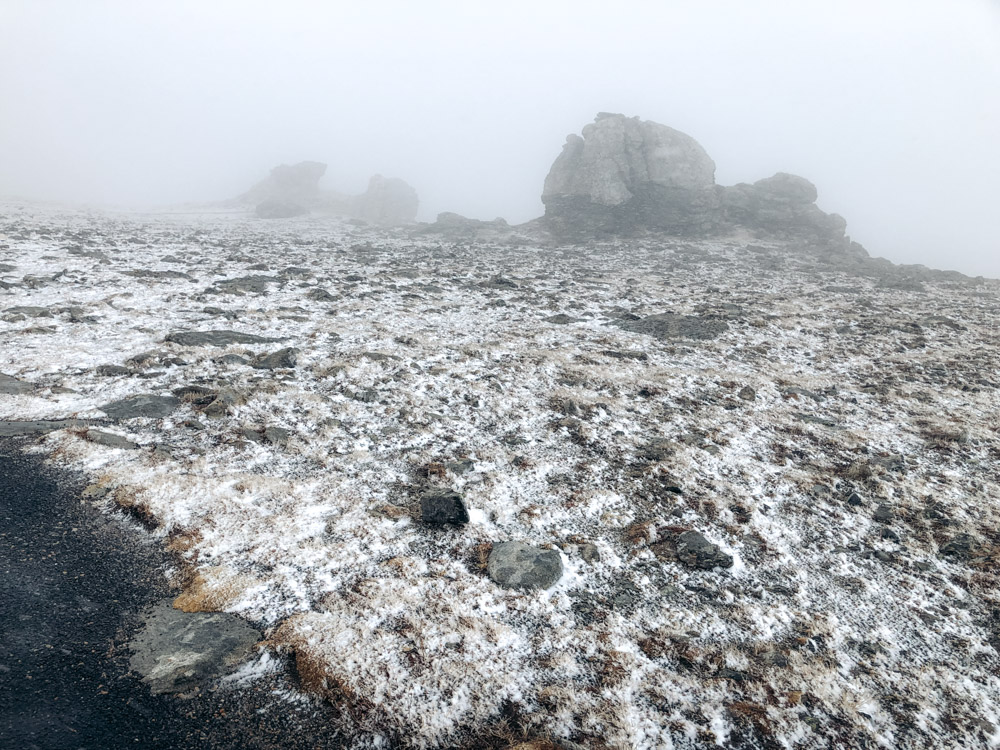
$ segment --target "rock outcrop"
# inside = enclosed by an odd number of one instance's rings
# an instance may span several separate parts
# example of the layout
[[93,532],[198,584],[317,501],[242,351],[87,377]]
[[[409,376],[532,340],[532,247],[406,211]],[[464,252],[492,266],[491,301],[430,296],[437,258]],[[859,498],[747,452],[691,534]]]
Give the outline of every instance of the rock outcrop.
[[304,161],[293,165],[280,165],[272,169],[270,175],[238,198],[239,202],[258,204],[269,201],[309,206],[318,202],[321,196],[319,182],[327,170],[327,164],[313,161]]
[[409,224],[414,223],[419,205],[419,199],[415,189],[401,179],[384,177],[380,175],[375,175],[370,179],[367,191],[353,200],[352,216],[374,224],[387,225]]
[[830,248],[860,250],[845,236],[846,222],[839,215],[823,213],[816,205],[817,188],[806,179],[783,172],[751,184],[722,187],[714,182],[715,163],[693,138],[670,127],[618,114],[603,113],[583,129],[582,137],[571,134],[547,176],[542,197],[545,207],[544,226],[560,239],[580,240],[611,235],[628,236],[650,231],[688,237],[722,235],[743,230],[759,237],[793,238]]
[[280,165],[272,170],[269,176],[235,199],[236,204],[252,206],[258,218],[271,219],[290,218],[314,212],[360,219],[370,223],[385,226],[414,223],[419,205],[417,192],[403,180],[375,175],[370,179],[367,191],[360,195],[352,196],[320,188],[319,183],[328,166],[320,162],[306,161],[292,165]]

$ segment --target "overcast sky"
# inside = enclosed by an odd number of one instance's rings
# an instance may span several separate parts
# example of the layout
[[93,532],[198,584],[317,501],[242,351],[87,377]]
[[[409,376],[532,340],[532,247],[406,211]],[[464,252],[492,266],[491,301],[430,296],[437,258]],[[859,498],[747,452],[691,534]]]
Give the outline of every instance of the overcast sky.
[[821,208],[846,216],[849,233],[874,255],[1000,277],[1000,6],[995,0],[707,0],[470,2],[466,0],[330,2],[0,0],[0,194],[126,205],[221,199],[240,193],[275,165],[314,158],[330,165],[323,186],[358,194],[374,172],[404,178],[419,190],[422,220],[447,210],[487,219],[500,215],[515,223],[539,216],[542,180],[569,132],[577,132],[600,111],[620,112],[667,124],[696,138],[716,161],[719,184],[753,181],[786,170],[816,182]]

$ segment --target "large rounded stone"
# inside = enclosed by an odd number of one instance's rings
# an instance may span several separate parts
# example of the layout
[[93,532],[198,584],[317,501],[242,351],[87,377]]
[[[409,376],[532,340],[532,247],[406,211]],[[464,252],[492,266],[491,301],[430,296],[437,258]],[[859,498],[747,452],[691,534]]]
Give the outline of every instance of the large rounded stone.
[[487,564],[487,572],[491,579],[504,588],[539,589],[547,589],[560,579],[563,571],[562,561],[559,552],[519,542],[504,542],[494,545]]

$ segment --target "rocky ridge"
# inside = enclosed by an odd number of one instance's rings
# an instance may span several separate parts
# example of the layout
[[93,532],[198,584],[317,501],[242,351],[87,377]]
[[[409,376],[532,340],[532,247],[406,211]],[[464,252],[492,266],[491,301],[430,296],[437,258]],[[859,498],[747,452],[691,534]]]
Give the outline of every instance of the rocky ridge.
[[752,183],[726,187],[715,184],[715,163],[692,137],[666,126],[618,114],[602,113],[578,135],[570,135],[546,178],[542,198],[546,210],[542,224],[562,240],[584,240],[595,237],[630,236],[649,231],[684,237],[721,236],[742,230],[755,236],[806,242],[834,252],[865,256],[863,249],[845,236],[846,221],[835,214],[826,214],[816,206],[817,188],[805,178],[783,173]]

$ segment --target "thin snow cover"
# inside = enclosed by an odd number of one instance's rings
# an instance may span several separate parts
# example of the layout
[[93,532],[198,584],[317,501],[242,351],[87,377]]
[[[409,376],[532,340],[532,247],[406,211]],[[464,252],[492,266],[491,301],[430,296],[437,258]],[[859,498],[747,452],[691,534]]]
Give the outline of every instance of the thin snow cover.
[[[92,441],[83,422],[31,439],[55,461],[90,472],[105,510],[138,518],[174,555],[179,608],[239,613],[267,631],[268,648],[233,677],[233,684],[276,668],[281,652],[291,654],[305,689],[328,700],[357,747],[435,747],[471,741],[505,720],[533,736],[561,737],[594,747],[795,746],[971,747],[998,744],[1000,602],[997,598],[1000,310],[997,284],[939,274],[910,285],[885,264],[846,265],[781,243],[639,241],[579,247],[445,241],[432,235],[306,219],[268,223],[237,215],[139,217],[6,204],[0,207],[0,372],[34,385],[31,392],[0,396],[0,420],[87,419],[141,446],[131,451]],[[548,591],[502,590],[484,573],[490,545],[512,539],[560,550],[566,572]],[[623,330],[621,322],[666,312],[726,320],[726,332],[711,340],[664,340]],[[430,487],[460,492],[471,514],[467,526],[432,527],[420,521],[419,496]],[[692,569],[672,555],[671,538],[695,530],[735,559],[732,568]],[[108,422],[100,406],[137,394],[168,396],[189,385],[170,415]],[[174,331],[246,332],[275,341],[185,347],[165,340]],[[295,367],[259,369],[259,358],[289,346],[298,350]]]

